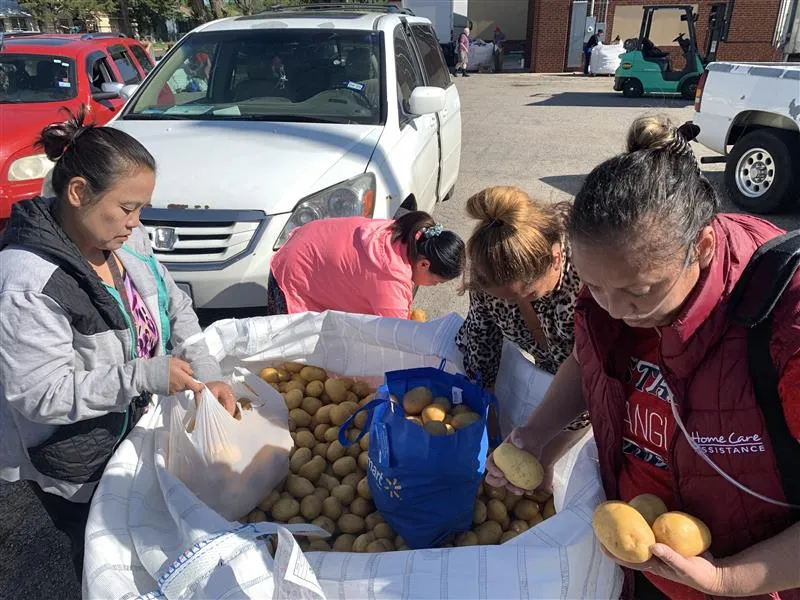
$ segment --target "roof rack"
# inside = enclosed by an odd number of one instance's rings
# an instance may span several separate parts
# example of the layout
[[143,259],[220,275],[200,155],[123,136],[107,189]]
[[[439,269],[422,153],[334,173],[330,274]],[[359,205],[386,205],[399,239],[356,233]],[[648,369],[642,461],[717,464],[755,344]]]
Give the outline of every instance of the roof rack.
[[387,3],[363,3],[351,2],[349,3],[330,3],[308,4],[292,6],[285,6],[278,4],[259,12],[258,14],[274,12],[305,12],[322,11],[326,12],[330,11],[337,12],[347,11],[360,12],[383,12],[391,14],[403,14],[415,17],[415,13],[410,9]]
[[95,33],[88,33],[81,35],[81,40],[88,40],[108,38],[124,38],[128,37],[123,33],[117,32],[99,32]]

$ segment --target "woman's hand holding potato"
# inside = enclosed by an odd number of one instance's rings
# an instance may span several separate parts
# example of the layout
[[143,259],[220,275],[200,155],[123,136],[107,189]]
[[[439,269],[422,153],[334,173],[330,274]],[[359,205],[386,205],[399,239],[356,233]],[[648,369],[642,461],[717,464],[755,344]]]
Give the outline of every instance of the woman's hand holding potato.
[[[494,453],[487,458],[486,467],[487,472],[486,477],[486,482],[493,487],[504,487],[515,494],[520,495],[533,491],[533,489],[523,489],[512,484],[497,465],[494,459]],[[541,448],[536,444],[535,440],[530,439],[527,430],[523,427],[519,427],[514,429],[504,441],[505,442],[536,457],[541,455]],[[542,465],[546,473],[549,471],[548,465]],[[544,482],[550,479],[545,475]]]

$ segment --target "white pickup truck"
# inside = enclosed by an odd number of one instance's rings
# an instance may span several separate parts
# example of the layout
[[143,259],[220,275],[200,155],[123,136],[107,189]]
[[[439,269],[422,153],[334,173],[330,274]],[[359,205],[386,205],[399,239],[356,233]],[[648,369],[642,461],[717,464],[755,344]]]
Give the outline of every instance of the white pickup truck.
[[710,64],[699,82],[696,96],[694,121],[700,128],[698,142],[723,156],[701,158],[702,163],[725,162],[725,183],[730,197],[735,204],[748,211],[761,214],[775,212],[800,200],[800,63],[739,63],[717,62]]

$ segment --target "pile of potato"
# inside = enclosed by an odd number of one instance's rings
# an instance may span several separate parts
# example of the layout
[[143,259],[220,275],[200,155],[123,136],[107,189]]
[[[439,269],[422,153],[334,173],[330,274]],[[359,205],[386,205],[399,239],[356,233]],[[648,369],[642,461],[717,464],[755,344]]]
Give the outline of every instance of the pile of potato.
[[636,564],[647,562],[652,556],[651,548],[656,542],[666,544],[684,557],[698,556],[707,550],[711,544],[711,534],[707,526],[699,519],[684,512],[676,511],[669,512],[663,501],[653,494],[643,494],[632,499],[630,503],[618,501],[609,501],[601,503],[593,513],[592,526],[599,541],[611,554],[623,561]]
[[[331,533],[327,539],[299,537],[300,546],[305,551],[378,552],[409,549],[404,540],[394,532],[377,511],[367,482],[369,433],[347,448],[338,441],[340,426],[358,409],[375,398],[375,390],[365,382],[342,378],[329,378],[324,369],[293,363],[283,363],[280,368],[264,368],[259,375],[282,394],[289,410],[289,426],[295,445],[290,455],[290,473],[282,484],[274,490],[252,511],[239,520],[246,522],[312,523]],[[482,483],[477,498],[472,529],[446,541],[442,546],[461,546],[502,543],[554,514],[552,496],[537,493],[530,497],[515,496]],[[433,435],[445,435],[478,420],[478,415],[464,406],[451,407],[447,398],[435,399],[427,388],[416,388],[406,393],[402,403],[408,418],[418,423]],[[352,442],[360,435],[366,423],[367,413],[358,413],[346,435]]]

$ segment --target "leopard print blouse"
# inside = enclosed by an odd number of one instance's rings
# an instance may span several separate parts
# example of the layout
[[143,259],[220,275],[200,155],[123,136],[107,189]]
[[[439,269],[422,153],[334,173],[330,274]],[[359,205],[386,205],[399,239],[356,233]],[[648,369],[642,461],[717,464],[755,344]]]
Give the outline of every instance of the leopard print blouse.
[[[463,354],[464,369],[468,377],[475,380],[479,375],[483,386],[490,387],[494,385],[499,368],[504,339],[508,339],[533,357],[536,365],[553,375],[572,352],[574,343],[574,309],[576,300],[582,285],[572,263],[570,246],[565,243],[565,260],[560,282],[550,294],[531,302],[548,343],[547,349],[537,344],[517,305],[476,290],[470,291],[470,304],[467,316],[456,337],[456,344]],[[579,429],[588,425],[588,415],[583,414],[570,424],[569,429]]]

